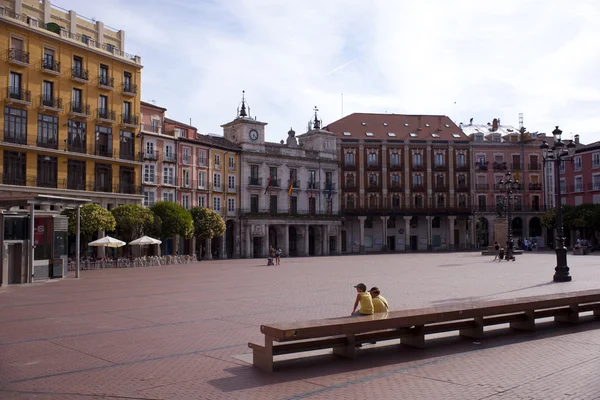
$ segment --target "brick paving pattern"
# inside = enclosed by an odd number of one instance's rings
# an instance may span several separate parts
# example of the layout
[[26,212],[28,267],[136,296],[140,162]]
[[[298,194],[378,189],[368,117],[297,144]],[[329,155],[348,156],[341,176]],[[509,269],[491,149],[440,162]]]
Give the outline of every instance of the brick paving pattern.
[[369,396],[381,399],[475,399],[498,400],[600,399],[600,321],[572,327],[551,327],[530,333],[491,332],[478,343],[452,337],[435,339],[423,350],[391,346],[364,346],[355,361],[338,359],[329,354],[280,362],[274,375],[260,373],[238,357],[249,352],[247,341],[261,342],[260,324],[349,315],[355,294],[352,286],[359,282],[379,286],[393,309],[422,307],[464,300],[484,300],[598,288],[600,284],[600,256],[568,257],[574,282],[557,284],[551,282],[556,257],[547,253],[527,253],[512,263],[498,263],[474,253],[448,254],[405,254],[286,259],[281,266],[266,267],[262,260],[232,260],[201,262],[193,265],[152,268],[82,271],[82,278],[0,288],[0,400],[43,399],[103,399],[362,399]]

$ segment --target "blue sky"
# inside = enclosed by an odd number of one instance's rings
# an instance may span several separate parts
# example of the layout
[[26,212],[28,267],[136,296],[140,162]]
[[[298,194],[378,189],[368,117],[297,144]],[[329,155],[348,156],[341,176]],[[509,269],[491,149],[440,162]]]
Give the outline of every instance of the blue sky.
[[169,117],[194,124],[204,133],[221,133],[220,125],[233,119],[244,89],[254,116],[267,123],[267,139],[273,142],[285,138],[290,127],[303,133],[316,105],[325,124],[342,117],[341,92],[344,100],[343,113],[368,112],[448,115],[456,122],[486,123],[497,117],[505,124],[518,125],[518,113],[523,112],[526,127],[532,131],[549,132],[558,124],[567,136],[579,133],[583,142],[600,141],[600,2],[596,0],[505,0],[501,2],[470,0],[406,0],[402,1],[322,0],[285,1],[275,0],[58,0],[53,3],[126,32],[126,51],[141,56],[143,65],[142,99],[167,108]]

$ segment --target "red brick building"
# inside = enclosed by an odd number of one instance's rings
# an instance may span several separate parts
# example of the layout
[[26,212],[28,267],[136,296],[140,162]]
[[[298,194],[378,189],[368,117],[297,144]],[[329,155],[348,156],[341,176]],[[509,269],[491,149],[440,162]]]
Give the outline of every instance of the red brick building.
[[[565,162],[560,171],[560,178],[562,201],[563,205],[577,206],[583,204],[600,204],[600,142],[596,142],[588,145],[582,146],[576,150],[575,155],[572,162]],[[576,134],[574,143],[579,144],[579,138]]]

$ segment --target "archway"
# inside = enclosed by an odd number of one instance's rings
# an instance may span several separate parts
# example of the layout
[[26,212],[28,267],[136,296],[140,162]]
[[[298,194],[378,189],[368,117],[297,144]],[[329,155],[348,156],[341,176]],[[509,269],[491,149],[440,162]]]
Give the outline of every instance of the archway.
[[485,247],[489,246],[489,226],[488,221],[485,217],[480,217],[476,223],[476,231],[477,243],[481,247]]
[[227,258],[233,258],[234,254],[235,229],[235,222],[232,220],[228,220],[226,223],[226,250]]
[[289,229],[289,256],[293,257],[297,256],[297,231],[295,227],[291,226],[287,229]]
[[309,256],[314,256],[315,254],[315,231],[313,227],[309,227],[309,238],[308,236],[309,244]]
[[279,244],[278,242],[277,231],[275,227],[271,226],[270,226],[268,230],[268,245],[273,247],[273,248],[277,249]]
[[529,222],[529,235],[532,237],[538,237],[542,236],[542,228],[540,219],[537,217],[533,217]]
[[521,217],[514,217],[512,221],[512,231],[513,237],[520,238],[523,236],[523,221]]

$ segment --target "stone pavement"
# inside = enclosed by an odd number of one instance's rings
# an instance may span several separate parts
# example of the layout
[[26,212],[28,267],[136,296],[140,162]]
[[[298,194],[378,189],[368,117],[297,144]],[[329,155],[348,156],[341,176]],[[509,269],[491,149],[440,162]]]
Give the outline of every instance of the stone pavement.
[[507,298],[600,287],[600,256],[568,256],[574,282],[557,284],[551,282],[556,257],[547,253],[526,253],[513,263],[498,263],[474,253],[438,254],[401,254],[285,259],[279,267],[265,267],[263,260],[228,260],[169,267],[83,271],[82,278],[0,288],[0,400],[33,399],[355,399],[481,399],[492,400],[527,399],[600,399],[600,321],[568,328],[550,327],[533,333],[503,334],[492,332],[481,343],[451,338],[436,339],[424,350],[396,347],[365,346],[355,361],[336,359],[329,355],[285,361],[273,375],[262,374],[239,358],[248,352],[247,341],[261,341],[259,326],[263,323],[331,317],[350,314],[357,282],[379,286],[393,309],[420,307],[465,299]]

